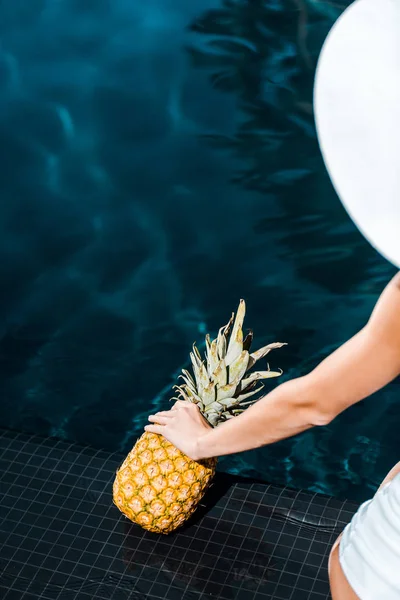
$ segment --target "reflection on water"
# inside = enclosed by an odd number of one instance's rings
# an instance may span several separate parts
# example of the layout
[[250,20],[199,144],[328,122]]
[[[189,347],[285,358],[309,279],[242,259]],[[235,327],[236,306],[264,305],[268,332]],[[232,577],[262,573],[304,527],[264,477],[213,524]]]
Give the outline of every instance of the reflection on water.
[[[319,153],[312,113],[312,87],[317,56],[330,26],[349,2],[326,2],[314,0],[192,0],[153,0],[137,4],[123,0],[87,2],[38,0],[5,0],[0,7],[1,51],[0,55],[1,219],[1,394],[0,421],[4,426],[50,434],[112,449],[127,450],[141,431],[149,413],[168,406],[171,386],[187,358],[191,343],[218,329],[243,296],[248,302],[248,326],[254,328],[259,345],[277,339],[290,342],[275,359],[289,378],[305,373],[365,324],[378,295],[395,270],[364,241],[336,198]],[[366,498],[397,459],[398,387],[394,385],[349,410],[330,425],[264,449],[221,459],[221,468],[295,486],[358,499]]]

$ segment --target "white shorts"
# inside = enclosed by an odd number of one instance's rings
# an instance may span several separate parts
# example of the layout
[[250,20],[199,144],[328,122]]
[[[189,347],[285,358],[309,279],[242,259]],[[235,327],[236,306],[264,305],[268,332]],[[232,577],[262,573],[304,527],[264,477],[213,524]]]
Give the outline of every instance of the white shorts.
[[371,499],[362,504],[350,523],[345,528],[339,547],[339,560],[343,571],[350,585],[361,600],[400,600],[400,472],[393,480],[389,482]]

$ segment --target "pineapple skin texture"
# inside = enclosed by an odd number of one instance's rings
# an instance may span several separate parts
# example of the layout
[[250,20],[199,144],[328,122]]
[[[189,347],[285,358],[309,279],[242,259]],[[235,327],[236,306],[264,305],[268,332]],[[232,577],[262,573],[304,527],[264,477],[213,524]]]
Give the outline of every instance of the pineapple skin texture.
[[217,458],[210,458],[197,462],[190,459],[161,435],[148,432],[144,432],[118,470],[113,485],[113,502],[128,519],[149,531],[156,533],[169,534],[181,525],[193,514],[215,474]]

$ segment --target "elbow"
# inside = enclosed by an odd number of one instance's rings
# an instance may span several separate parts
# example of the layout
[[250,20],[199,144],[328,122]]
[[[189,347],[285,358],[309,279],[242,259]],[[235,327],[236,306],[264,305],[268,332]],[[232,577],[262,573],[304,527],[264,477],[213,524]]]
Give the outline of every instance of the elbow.
[[313,426],[326,426],[332,422],[336,417],[338,415],[327,412],[321,406],[316,406],[310,413]]
[[306,375],[296,380],[297,391],[296,396],[298,401],[302,407],[305,415],[305,419],[311,427],[318,426],[326,426],[336,418],[337,414],[334,408],[334,404],[330,399],[329,395],[326,390],[320,389],[311,375]]

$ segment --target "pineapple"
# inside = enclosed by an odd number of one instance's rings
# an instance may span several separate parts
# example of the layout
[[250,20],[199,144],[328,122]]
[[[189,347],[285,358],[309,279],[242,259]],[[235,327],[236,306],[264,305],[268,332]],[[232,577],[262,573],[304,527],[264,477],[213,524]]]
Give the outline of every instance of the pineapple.
[[[215,457],[194,462],[168,441],[162,435],[144,432],[128,455],[117,473],[113,486],[113,501],[122,513],[132,521],[153,532],[167,534],[175,530],[191,516],[207,489],[215,473],[217,462]],[[209,424],[214,427],[242,413],[248,406],[258,400],[253,398],[264,386],[258,384],[259,380],[280,376],[283,372],[267,370],[246,374],[258,360],[266,356],[271,350],[282,347],[284,343],[272,343],[250,354],[253,335],[251,330],[244,340],[242,328],[245,314],[245,302],[241,299],[236,317],[233,313],[228,324],[220,329],[216,340],[211,341],[210,336],[206,335],[206,358],[204,362],[195,344],[190,355],[194,377],[187,370],[183,370],[181,376],[184,384],[174,386],[178,394],[173,400],[181,399],[196,404]]]

